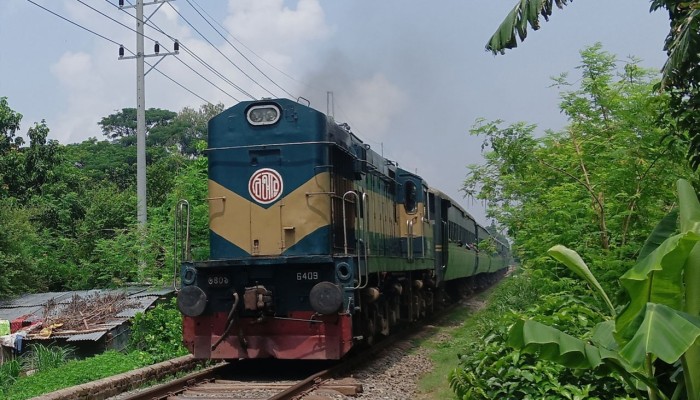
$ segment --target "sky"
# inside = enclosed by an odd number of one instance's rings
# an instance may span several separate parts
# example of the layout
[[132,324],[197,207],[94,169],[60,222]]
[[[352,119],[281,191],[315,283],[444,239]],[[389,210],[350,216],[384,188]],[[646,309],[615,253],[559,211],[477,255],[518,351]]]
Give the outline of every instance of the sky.
[[[166,56],[157,66],[146,75],[146,107],[178,111],[185,107],[199,108],[203,103],[223,103],[227,108],[250,97],[304,97],[317,109],[332,114],[337,122],[347,122],[361,139],[405,169],[418,173],[432,185],[460,202],[485,225],[484,204],[463,197],[460,191],[469,164],[482,162],[480,138],[468,135],[477,118],[537,124],[539,132],[562,129],[567,119],[558,111],[559,95],[550,78],[567,71],[575,82],[581,49],[599,42],[621,61],[632,55],[643,60],[640,65],[659,70],[665,61],[663,42],[668,30],[668,15],[662,11],[650,13],[648,0],[590,0],[573,2],[562,10],[557,9],[539,31],[530,30],[526,41],[504,55],[495,56],[484,50],[484,45],[517,0],[185,0],[145,6],[146,15],[154,14],[145,30],[145,53],[152,54],[155,39],[166,51],[172,49],[172,37],[184,47],[177,56]],[[136,104],[135,60],[118,60],[118,43],[128,51],[137,51],[133,9],[118,9],[116,0],[31,0],[36,3],[104,37],[86,31],[24,0],[0,0],[0,97],[7,97],[10,107],[23,115],[21,132],[44,119],[50,129],[49,138],[64,144],[80,142],[91,137],[104,138],[97,123],[102,117]],[[146,62],[157,63],[158,57],[149,57]],[[330,107],[327,92],[333,93]]]

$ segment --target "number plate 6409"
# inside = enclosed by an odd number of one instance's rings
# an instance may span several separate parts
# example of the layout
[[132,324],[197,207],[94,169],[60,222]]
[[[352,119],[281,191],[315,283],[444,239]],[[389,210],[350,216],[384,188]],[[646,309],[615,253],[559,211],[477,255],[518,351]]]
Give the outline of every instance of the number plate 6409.
[[315,272],[297,272],[296,277],[297,281],[312,280],[318,280],[319,276],[317,271],[313,271]]

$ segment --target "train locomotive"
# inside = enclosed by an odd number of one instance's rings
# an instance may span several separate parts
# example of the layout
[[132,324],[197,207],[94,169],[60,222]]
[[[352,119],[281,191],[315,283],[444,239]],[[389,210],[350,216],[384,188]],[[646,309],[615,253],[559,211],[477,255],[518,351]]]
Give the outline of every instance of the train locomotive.
[[[504,272],[509,262],[508,244],[495,239],[461,207],[439,190],[430,187],[420,176],[381,156],[351,132],[350,127],[304,104],[288,99],[268,99],[239,103],[211,119],[208,126],[208,173],[210,253],[208,261],[185,260],[179,265],[181,285],[176,302],[183,316],[183,341],[195,358],[214,359],[264,358],[295,359],[340,359],[357,343],[370,343],[381,335],[388,335],[401,323],[419,320],[472,284],[474,280]],[[490,241],[489,251],[477,247]]]

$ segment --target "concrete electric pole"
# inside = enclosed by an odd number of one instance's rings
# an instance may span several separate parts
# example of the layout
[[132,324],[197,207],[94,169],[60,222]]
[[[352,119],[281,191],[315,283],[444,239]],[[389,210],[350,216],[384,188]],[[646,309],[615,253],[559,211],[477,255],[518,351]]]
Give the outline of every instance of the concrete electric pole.
[[[161,6],[172,0],[156,0],[146,3],[142,0],[137,0],[135,5],[124,5],[124,0],[119,0],[119,7],[124,9],[135,8],[136,12],[137,52],[135,56],[124,56],[123,46],[119,50],[119,59],[136,59],[137,103],[137,205],[137,214],[139,226],[145,232],[147,221],[146,149],[145,95],[145,77],[165,56],[179,54],[179,42],[174,42],[174,52],[160,53],[160,46],[158,42],[155,43],[154,54],[145,55],[144,50],[144,26]],[[145,57],[161,57],[148,71],[144,72]],[[159,5],[144,21],[144,5]]]

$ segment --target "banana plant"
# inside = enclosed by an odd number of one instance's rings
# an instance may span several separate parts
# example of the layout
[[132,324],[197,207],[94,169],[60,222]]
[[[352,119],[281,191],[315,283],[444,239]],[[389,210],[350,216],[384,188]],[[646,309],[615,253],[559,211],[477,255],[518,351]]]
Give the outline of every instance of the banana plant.
[[[637,263],[620,278],[622,285],[629,295],[630,302],[616,309],[583,260],[576,252],[561,245],[553,246],[548,253],[585,280],[596,294],[601,297],[610,310],[610,319],[595,327],[589,343],[532,320],[520,321],[510,328],[508,342],[512,346],[573,369],[591,369],[601,374],[618,373],[634,390],[645,386],[649,399],[677,399],[700,400],[700,244],[700,203],[692,186],[686,180],[679,180],[677,184],[679,201],[679,214],[670,214],[659,223],[643,247]],[[659,389],[653,366],[657,358],[670,365],[680,361],[683,371],[682,380],[678,380],[674,393],[668,394]]]

